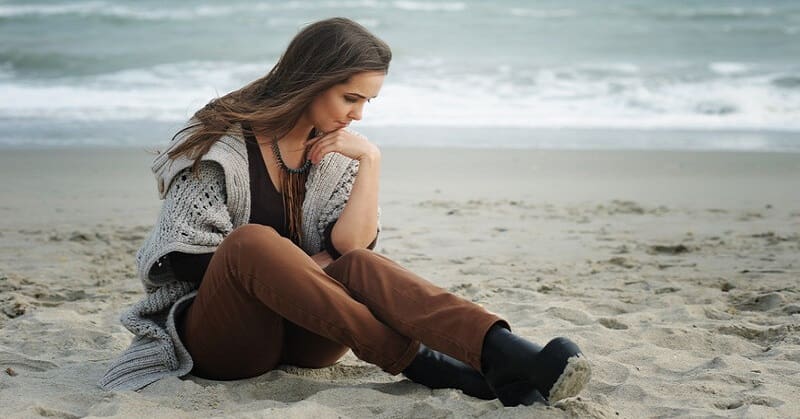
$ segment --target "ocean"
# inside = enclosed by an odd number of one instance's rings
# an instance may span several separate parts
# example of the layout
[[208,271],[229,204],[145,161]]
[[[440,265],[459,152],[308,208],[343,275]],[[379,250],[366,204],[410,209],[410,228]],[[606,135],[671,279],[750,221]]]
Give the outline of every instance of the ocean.
[[233,90],[268,72],[293,36],[305,24],[328,17],[345,16],[361,23],[393,47],[393,61],[379,97],[365,107],[364,118],[350,126],[385,146],[662,149],[703,150],[800,151],[800,2],[795,0],[527,1],[390,1],[368,0],[312,1],[15,1],[0,1],[0,147],[147,146],[165,144],[180,124],[209,100]]

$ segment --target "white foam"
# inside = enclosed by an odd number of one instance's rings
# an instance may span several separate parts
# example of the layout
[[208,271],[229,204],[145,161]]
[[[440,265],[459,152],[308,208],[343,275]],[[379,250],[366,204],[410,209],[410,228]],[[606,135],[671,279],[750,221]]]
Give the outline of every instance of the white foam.
[[709,68],[714,72],[723,75],[733,75],[740,74],[744,73],[748,71],[750,67],[748,64],[736,62],[713,62],[709,64]]
[[0,17],[16,17],[30,15],[54,15],[76,13],[87,13],[99,10],[107,5],[103,2],[80,2],[69,4],[38,4],[16,5],[0,5]]
[[[756,129],[800,131],[800,91],[774,85],[774,74],[748,75],[734,78],[720,77],[694,81],[651,79],[636,66],[624,63],[605,63],[575,67],[558,67],[523,70],[504,65],[483,74],[450,74],[435,60],[418,60],[396,69],[386,81],[378,98],[365,107],[362,125],[383,126],[489,126],[567,128],[717,129]],[[182,121],[211,99],[225,94],[267,73],[273,63],[203,62],[186,62],[117,72],[89,78],[71,78],[53,81],[21,82],[9,77],[0,77],[0,87],[6,100],[0,102],[0,118],[42,116],[59,119],[96,120],[127,120],[149,118],[164,121]]]
[[755,17],[761,17],[772,16],[774,12],[773,8],[763,7],[754,7],[750,8],[736,7],[707,7],[703,8],[696,8],[674,9],[664,12],[667,15],[684,18],[732,18]]
[[212,4],[166,8],[168,7],[152,8],[141,6],[123,5],[111,2],[96,1],[80,2],[62,5],[52,4],[0,5],[0,17],[48,16],[67,15],[92,16],[105,16],[125,19],[158,21],[164,20],[187,21],[200,18],[224,17],[242,13],[267,12],[275,12],[291,10],[346,9],[360,9],[371,8],[378,9],[393,8],[402,10],[427,12],[436,11],[464,11],[467,6],[462,2],[429,3],[414,1],[397,1],[389,3],[372,0],[342,0],[340,1],[302,1]]
[[391,4],[396,8],[404,10],[417,11],[462,11],[466,9],[466,4],[462,2],[438,2],[434,3],[414,1],[395,1]]
[[512,15],[520,17],[547,18],[562,18],[573,17],[577,15],[577,11],[572,9],[541,9],[519,8],[511,8],[509,11]]
[[[167,8],[157,9],[146,9],[102,2],[86,2],[64,5],[46,5],[0,6],[0,17],[21,17],[34,15],[45,16],[63,15],[98,16],[103,16],[136,20],[190,20],[200,17],[222,17],[248,10],[252,11],[252,8],[248,8],[232,6],[198,6],[193,8],[171,9]],[[268,5],[259,5],[255,6],[259,11],[272,7]]]
[[194,62],[167,64],[150,68],[126,70],[94,77],[87,80],[70,78],[55,86],[42,83],[9,83],[0,81],[0,88],[6,97],[15,99],[0,103],[0,116],[11,117],[33,117],[37,115],[57,119],[96,120],[132,120],[144,118],[165,121],[179,121],[215,97],[220,96],[266,73],[271,67],[272,63]]

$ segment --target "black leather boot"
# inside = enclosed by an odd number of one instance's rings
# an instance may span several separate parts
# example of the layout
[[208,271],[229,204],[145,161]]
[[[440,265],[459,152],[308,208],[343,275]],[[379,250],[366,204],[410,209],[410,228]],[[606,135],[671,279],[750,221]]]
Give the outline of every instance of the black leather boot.
[[490,387],[505,406],[528,405],[545,400],[552,402],[577,395],[588,382],[591,374],[589,363],[574,342],[562,337],[553,338],[544,348],[514,334],[497,322],[487,333],[484,339],[481,357],[481,371]]
[[433,389],[446,388],[461,389],[465,394],[488,401],[497,398],[488,385],[481,373],[470,366],[454,358],[421,344],[416,356],[408,367],[402,371],[403,375],[413,381]]

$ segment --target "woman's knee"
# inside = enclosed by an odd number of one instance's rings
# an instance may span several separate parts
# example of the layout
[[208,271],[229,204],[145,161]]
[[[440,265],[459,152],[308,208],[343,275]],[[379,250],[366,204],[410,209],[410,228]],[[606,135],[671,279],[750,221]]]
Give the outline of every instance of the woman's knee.
[[368,259],[374,258],[376,254],[371,250],[364,248],[358,248],[347,251],[339,257],[345,261],[360,261]]
[[235,229],[224,238],[223,243],[234,243],[253,246],[265,241],[280,238],[279,234],[273,227],[262,225],[249,223],[251,224],[245,224]]
[[253,252],[263,257],[270,255],[281,246],[285,245],[279,233],[273,227],[257,224],[245,224],[235,229],[224,238],[218,250],[225,252],[234,252],[238,254]]
[[259,237],[266,235],[279,235],[277,231],[273,227],[265,225],[252,223],[248,223],[240,226],[232,231],[226,238],[227,239],[231,238],[235,240],[240,239],[252,238],[252,236]]

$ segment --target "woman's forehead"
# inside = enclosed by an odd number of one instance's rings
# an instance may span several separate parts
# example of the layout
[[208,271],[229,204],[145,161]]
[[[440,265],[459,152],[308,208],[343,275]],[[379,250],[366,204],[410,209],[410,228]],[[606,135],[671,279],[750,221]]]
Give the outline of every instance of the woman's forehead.
[[353,75],[346,83],[339,86],[341,90],[367,98],[373,98],[377,96],[383,83],[386,74],[379,72],[364,72]]

